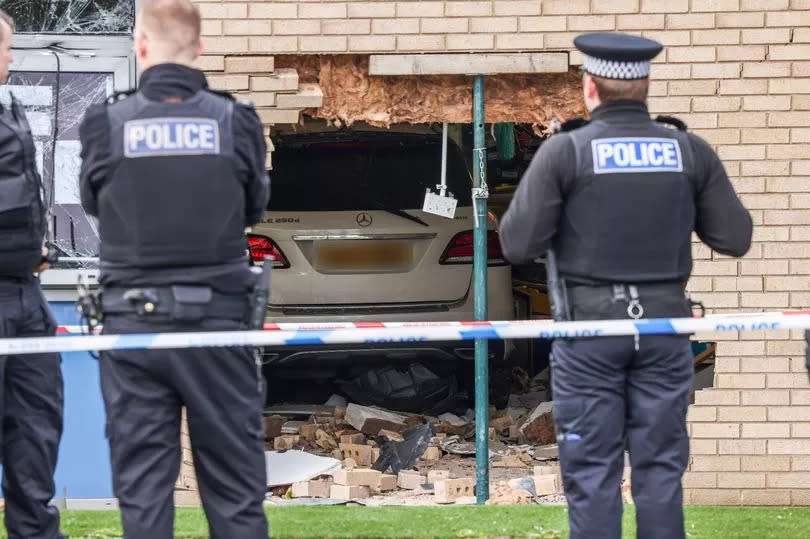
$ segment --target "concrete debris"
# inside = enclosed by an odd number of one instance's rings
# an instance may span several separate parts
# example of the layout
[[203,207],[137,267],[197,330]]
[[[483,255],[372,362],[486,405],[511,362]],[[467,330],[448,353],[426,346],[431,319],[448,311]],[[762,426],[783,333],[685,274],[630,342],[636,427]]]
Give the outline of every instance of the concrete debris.
[[536,447],[534,450],[534,459],[543,461],[554,460],[559,459],[559,449],[556,443],[540,447]]
[[398,473],[397,478],[397,486],[400,488],[410,490],[420,489],[422,485],[427,482],[426,476],[415,471],[403,470]]
[[558,494],[562,491],[561,478],[556,475],[534,475],[535,491],[538,496],[544,496]]
[[339,500],[350,500],[367,498],[371,496],[370,488],[366,486],[350,486],[334,484],[330,488],[330,497]]
[[552,402],[544,402],[537,406],[520,428],[520,433],[529,441],[541,444],[551,444],[556,441],[556,437],[552,414]]
[[392,491],[396,489],[398,480],[397,476],[388,474],[382,474],[379,479],[378,483],[372,486],[372,490],[375,490],[381,492],[385,492]]
[[508,486],[513,490],[520,490],[529,492],[533,496],[537,496],[534,478],[526,476],[528,477],[523,477],[512,479],[507,482]]
[[513,455],[501,459],[492,463],[492,467],[515,468],[528,468],[527,464],[522,461],[518,456]]
[[427,475],[427,484],[434,484],[439,481],[443,480],[450,479],[450,474],[449,470],[430,470]]
[[377,436],[382,429],[401,432],[407,428],[407,416],[402,415],[374,408],[352,404],[349,404],[346,409],[344,421],[362,433],[372,436]]

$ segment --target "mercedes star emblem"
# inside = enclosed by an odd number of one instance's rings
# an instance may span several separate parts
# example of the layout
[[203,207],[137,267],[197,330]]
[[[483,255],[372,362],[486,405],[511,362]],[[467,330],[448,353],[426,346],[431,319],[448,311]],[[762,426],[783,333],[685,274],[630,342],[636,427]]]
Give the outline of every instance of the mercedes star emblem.
[[357,224],[361,227],[367,227],[371,225],[373,221],[371,216],[367,213],[364,212],[357,215],[356,220]]

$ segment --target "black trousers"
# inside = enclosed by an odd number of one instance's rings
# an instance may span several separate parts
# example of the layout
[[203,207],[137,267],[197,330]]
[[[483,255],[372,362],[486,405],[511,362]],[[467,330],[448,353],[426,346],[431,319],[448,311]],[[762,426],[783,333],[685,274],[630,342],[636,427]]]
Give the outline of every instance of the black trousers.
[[[111,453],[114,489],[120,505],[125,536],[132,539],[167,539],[173,537],[174,506],[173,491],[181,460],[180,432],[181,408],[186,407],[193,457],[202,500],[212,538],[265,539],[269,534],[262,504],[266,493],[266,477],[263,440],[262,413],[264,401],[264,382],[252,352],[245,348],[191,348],[174,350],[126,350],[103,352],[101,356],[101,381],[107,416],[107,432]],[[134,314],[105,317],[104,332],[110,334],[194,331],[243,330],[237,321],[208,319],[192,325],[173,322],[141,321]]]
[[[59,353],[0,356],[0,401],[2,405],[2,443],[3,473],[2,484],[5,501],[5,524],[10,538],[61,538],[58,509],[48,504],[53,499],[55,487],[53,478],[62,431],[63,397],[63,384]],[[0,338],[54,336],[56,327],[40,288],[39,280],[32,276],[24,279],[0,278]]]
[[[679,539],[684,538],[682,476],[688,464],[689,442],[685,421],[693,375],[693,358],[688,336],[640,336],[637,351],[633,337],[556,340],[553,344],[551,365],[554,412],[565,491],[568,503],[571,539],[595,538],[617,539],[621,537],[622,500],[620,490],[626,443],[629,449],[632,472],[632,494],[637,513],[637,537],[647,539]],[[626,319],[626,303],[612,301],[609,294],[590,293],[586,290],[576,293],[573,311],[577,319]],[[687,316],[689,311],[682,296],[645,298],[642,293],[642,302],[653,317]]]

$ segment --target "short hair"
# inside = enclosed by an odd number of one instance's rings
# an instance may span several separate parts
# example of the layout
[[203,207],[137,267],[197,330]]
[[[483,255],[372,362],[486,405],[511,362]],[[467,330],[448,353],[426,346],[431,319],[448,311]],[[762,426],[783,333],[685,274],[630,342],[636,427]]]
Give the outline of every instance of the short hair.
[[609,79],[595,76],[591,76],[596,86],[601,101],[605,102],[625,99],[645,102],[648,96],[649,86],[649,78],[630,80],[625,80]]
[[171,56],[178,56],[195,47],[199,43],[201,31],[201,16],[198,7],[189,0],[145,0],[142,5],[136,27],[140,25],[153,39],[162,43],[166,48],[165,52]]
[[[15,23],[13,18],[9,14],[2,10],[0,10],[0,20],[8,25],[9,29],[13,32],[15,29]],[[0,43],[6,38],[5,33],[5,29],[0,24]]]

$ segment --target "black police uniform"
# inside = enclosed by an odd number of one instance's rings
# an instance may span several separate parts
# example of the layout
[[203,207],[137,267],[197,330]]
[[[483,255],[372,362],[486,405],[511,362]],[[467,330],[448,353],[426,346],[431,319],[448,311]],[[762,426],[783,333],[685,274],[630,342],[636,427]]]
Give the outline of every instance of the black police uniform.
[[[49,504],[55,490],[53,478],[62,430],[63,386],[59,353],[0,356],[0,409],[2,413],[1,444],[3,467],[2,489],[5,500],[5,523],[10,537],[53,538],[62,536],[59,531],[59,515],[57,509]],[[34,271],[41,261],[46,217],[44,202],[41,197],[41,180],[35,165],[34,141],[22,108],[15,103],[11,108],[0,107],[0,244],[0,338],[54,336],[56,326]],[[19,206],[27,197],[33,202],[33,207]]]
[[[196,69],[164,63],[144,71],[138,92],[89,109],[79,131],[82,143],[81,196],[84,209],[99,219],[102,297],[105,334],[232,330],[246,329],[248,295],[256,280],[249,268],[244,228],[259,221],[269,198],[263,128],[253,108],[208,90],[204,75]],[[247,348],[189,349],[162,351],[112,351],[101,354],[101,377],[116,494],[119,500],[125,535],[130,538],[173,537],[173,491],[181,460],[180,432],[181,406],[186,408],[197,479],[212,538],[265,538],[268,531],[262,504],[266,490],[262,417],[264,386],[257,360]]]
[[[691,307],[683,290],[692,270],[691,233],[724,255],[741,256],[750,248],[752,220],[735,193],[719,159],[708,144],[671,119],[680,129],[651,119],[645,103],[627,100],[605,102],[592,111],[590,122],[554,135],[539,148],[499,226],[504,255],[513,263],[527,263],[553,248],[567,290],[571,320],[584,320],[691,316]],[[638,537],[651,538],[684,537],[681,478],[688,463],[689,445],[685,420],[693,374],[692,355],[688,336],[657,336],[554,340],[551,359],[554,414],[572,538],[617,538],[621,536],[623,450],[628,442],[632,469],[632,492],[637,511]],[[636,79],[648,76],[649,60],[661,50],[661,45],[638,37],[613,34],[580,36],[575,43],[586,54],[585,71],[614,79]]]

